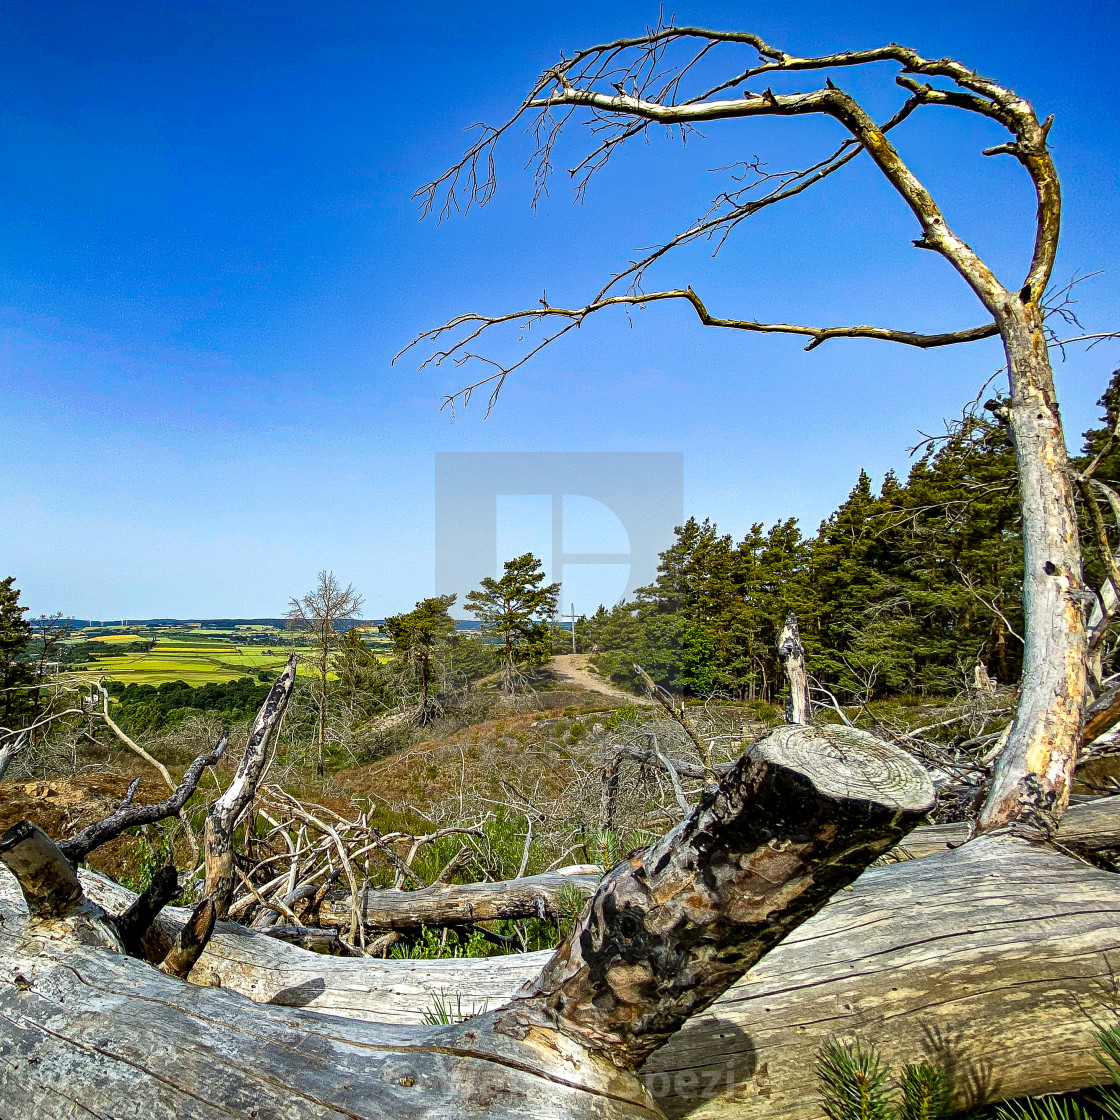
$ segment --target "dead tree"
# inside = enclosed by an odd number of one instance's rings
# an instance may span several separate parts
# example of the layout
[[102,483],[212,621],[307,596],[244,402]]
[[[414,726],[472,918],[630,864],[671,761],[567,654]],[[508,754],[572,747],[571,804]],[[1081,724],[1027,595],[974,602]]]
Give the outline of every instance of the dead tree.
[[785,670],[790,690],[786,708],[786,721],[793,724],[809,724],[811,716],[809,683],[805,665],[805,653],[800,637],[796,616],[790,613],[778,637],[777,646],[779,656]]
[[350,584],[343,588],[332,572],[321,570],[318,575],[316,587],[301,597],[290,600],[287,622],[293,630],[309,632],[315,648],[314,657],[308,659],[314,667],[317,680],[316,768],[319,776],[323,776],[329,686],[328,681],[332,656],[338,645],[337,623],[361,617],[363,599]]
[[[835,338],[866,338],[927,349],[999,336],[1006,356],[1011,404],[999,410],[1012,435],[1018,467],[1024,548],[1025,638],[1021,701],[979,823],[983,831],[1012,823],[1047,829],[1067,805],[1087,690],[1085,610],[1091,598],[1084,587],[1074,499],[1049,355],[1043,303],[1057,248],[1061,217],[1060,182],[1046,142],[1053,118],[1041,121],[1024,97],[950,58],[930,59],[900,44],[807,58],[790,54],[754,34],[662,25],[644,34],[579,50],[545,70],[511,118],[498,128],[486,128],[461,161],[417,193],[425,210],[450,211],[488,202],[496,186],[494,147],[513,126],[528,122],[538,142],[536,165],[537,195],[544,190],[557,140],[568,123],[583,118],[591,125],[592,149],[570,170],[579,193],[628,140],[643,136],[656,124],[687,133],[728,120],[814,116],[834,120],[842,137],[835,149],[804,170],[770,175],[757,160],[734,167],[735,183],[715,198],[704,216],[617,272],[591,300],[577,307],[554,307],[543,299],[531,308],[499,315],[467,312],[417,337],[435,349],[428,362],[482,360],[488,374],[447,400],[467,402],[478,388],[489,386],[491,407],[512,371],[602,310],[686,302],[704,325],[747,332],[791,334],[805,339],[810,351]],[[867,157],[917,221],[916,247],[942,257],[963,279],[985,311],[982,323],[936,334],[872,325],[818,326],[717,315],[692,284],[652,291],[643,284],[648,271],[680,247],[705,238],[720,244],[751,215],[812,188],[854,160]],[[924,113],[946,109],[972,114],[1002,127],[1007,138],[983,153],[1018,160],[1031,180],[1038,202],[1030,265],[1025,276],[1005,283],[950,226],[940,206],[891,142],[890,133]],[[895,82],[905,96],[891,118],[879,123],[842,85],[845,74],[881,63],[897,68]],[[479,336],[507,324],[530,340],[525,355],[507,365],[471,350]],[[800,92],[776,92],[768,83],[781,76],[784,90],[799,75],[814,80]]]
[[296,660],[293,655],[271,689],[251,728],[242,757],[233,781],[208,811],[204,830],[206,894],[213,900],[219,917],[225,916],[231,900],[234,886],[233,832],[254,797],[275,740],[275,736],[295,684]]
[[[215,925],[213,899],[208,897],[184,923],[158,970],[125,955],[111,916],[85,896],[80,881],[58,847],[31,825],[18,825],[0,840],[0,856],[23,891],[23,916],[6,909],[0,931],[0,1046],[20,1049],[0,1083],[0,1109],[38,1118],[67,1115],[77,1103],[90,1111],[113,1110],[125,1099],[146,1115],[230,1110],[250,1098],[263,1116],[282,1109],[287,1116],[433,1115],[655,1117],[658,1109],[633,1071],[687,1021],[913,827],[933,803],[930,779],[908,754],[859,732],[784,728],[754,745],[679,827],[609,874],[547,968],[505,1009],[453,1027],[404,1030],[257,1007],[250,1017],[236,995],[188,987],[178,978],[193,965]],[[267,701],[256,728],[269,722]],[[252,760],[239,771],[253,781]]]

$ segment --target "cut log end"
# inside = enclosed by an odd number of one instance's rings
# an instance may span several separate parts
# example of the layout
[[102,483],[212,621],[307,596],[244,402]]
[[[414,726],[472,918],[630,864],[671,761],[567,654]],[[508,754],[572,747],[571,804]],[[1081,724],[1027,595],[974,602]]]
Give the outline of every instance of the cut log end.
[[915,759],[900,749],[858,729],[837,726],[817,727],[791,725],[778,729],[752,745],[748,751],[750,757],[794,771],[809,780],[822,796],[835,800],[864,801],[897,811],[920,814],[932,808],[935,797],[932,779]]

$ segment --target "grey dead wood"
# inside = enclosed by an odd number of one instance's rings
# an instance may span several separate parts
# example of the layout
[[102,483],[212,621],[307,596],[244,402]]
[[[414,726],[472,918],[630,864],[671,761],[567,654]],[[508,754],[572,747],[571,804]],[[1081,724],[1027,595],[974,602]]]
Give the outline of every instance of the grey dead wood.
[[[513,880],[449,885],[435,885],[414,891],[388,889],[368,892],[359,902],[364,921],[370,928],[384,930],[414,930],[421,926],[453,926],[493,920],[531,918],[554,919],[564,916],[559,899],[564,890],[577,891],[585,902],[598,888],[599,876],[552,872]],[[320,921],[330,924],[349,922],[353,900],[348,895],[340,900],[327,899],[320,908]]]
[[811,709],[808,677],[805,665],[805,651],[800,639],[796,615],[790,613],[778,637],[777,648],[790,689],[786,710],[786,722],[793,724],[809,724],[811,720]]
[[[817,1047],[831,1035],[874,1041],[896,1064],[921,1058],[945,1065],[962,1103],[1008,1098],[1027,1092],[1081,1087],[1098,1081],[1089,1016],[1110,1022],[1120,948],[1120,879],[1039,845],[1011,837],[993,835],[950,850],[940,838],[936,854],[870,869],[764,958],[707,1010],[697,1015],[644,1065],[641,1076],[664,1112],[673,1117],[695,1115],[748,1120],[816,1120],[819,1101],[811,1064]],[[437,998],[461,997],[464,1010],[495,1010],[544,966],[549,953],[489,959],[414,961],[358,960],[314,955],[229,923],[221,923],[192,976],[278,1005],[357,1019],[416,1024]],[[1120,837],[1119,807],[1100,802],[1070,808],[1062,829],[1108,808],[1112,835],[1102,820],[1084,830],[1102,844]],[[12,877],[0,874],[0,937],[10,935],[27,912]],[[131,893],[93,873],[81,873],[90,896],[120,909]],[[185,911],[173,907],[159,922],[175,923]],[[921,853],[924,829],[906,842]],[[239,1012],[243,1028],[260,1009]]]
[[[240,995],[182,984],[133,958],[92,949],[79,938],[45,935],[46,921],[4,913],[0,993],[0,1046],[21,1059],[4,1067],[0,1109],[19,1105],[30,1118],[68,1115],[75,1099],[94,1112],[133,1108],[137,1115],[156,1115],[171,1106],[187,1116],[241,1112],[250,1100],[258,1115],[323,1115],[629,1117],[658,1115],[634,1069],[690,1016],[715,998],[752,963],[909,829],[932,802],[932,785],[921,767],[904,752],[859,733],[784,727],[753,747],[671,836],[607,878],[549,966],[505,1008],[448,1028],[397,1027],[329,1018],[277,1006],[253,1008]],[[636,966],[656,975],[656,992],[620,978],[620,970]],[[197,911],[185,928],[202,925]],[[360,1063],[344,1043],[357,1044]],[[18,880],[24,866],[8,864]]]
[[294,687],[296,675],[296,658],[292,654],[283,671],[274,683],[251,728],[243,754],[234,777],[229,786],[208,810],[204,830],[206,894],[213,899],[219,917],[225,916],[231,902],[235,883],[233,843],[233,832],[239,820],[251,803],[264,772],[270,751]]

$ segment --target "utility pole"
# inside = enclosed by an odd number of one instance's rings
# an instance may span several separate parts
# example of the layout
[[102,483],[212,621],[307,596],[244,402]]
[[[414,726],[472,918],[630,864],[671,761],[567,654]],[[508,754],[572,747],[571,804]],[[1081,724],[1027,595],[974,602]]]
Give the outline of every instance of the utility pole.
[[571,621],[572,654],[577,653],[576,640],[576,615],[574,609],[574,603],[570,603],[570,614],[564,617],[570,617]]

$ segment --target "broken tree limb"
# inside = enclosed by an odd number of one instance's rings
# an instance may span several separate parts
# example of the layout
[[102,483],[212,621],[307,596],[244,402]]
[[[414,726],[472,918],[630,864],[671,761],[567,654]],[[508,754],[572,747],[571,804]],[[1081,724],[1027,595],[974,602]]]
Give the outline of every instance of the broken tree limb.
[[29,745],[29,733],[25,731],[20,731],[0,740],[0,780],[2,780],[11,763]]
[[[229,922],[221,922],[192,975],[192,982],[230,988],[261,1002],[289,1002],[333,1014],[387,1022],[418,1023],[435,996],[452,992],[468,1010],[493,1009],[506,1001],[520,985],[537,975],[551,955],[545,952],[476,959],[412,960],[351,960],[317,957],[273,940],[277,927],[268,930],[269,936]],[[1056,839],[1065,848],[1089,853],[1120,847],[1120,797],[1116,797],[1076,804],[1064,815]],[[967,841],[967,824],[919,826],[889,853],[883,867],[897,867],[900,874],[910,874],[909,864],[931,855],[947,854]],[[87,895],[109,913],[121,913],[137,898],[134,893],[96,872],[83,870],[79,874]],[[1028,874],[1010,866],[1000,871],[1006,878],[1006,890],[1001,896],[1009,928],[1032,921],[1032,909],[1014,901],[1033,890]],[[166,950],[191,911],[167,906],[155,921]],[[11,879],[0,875],[0,911],[19,906],[18,890]],[[965,954],[971,952],[967,935],[951,934],[946,952]],[[1075,936],[1082,919],[1074,906],[1060,936]],[[854,896],[862,897],[876,879],[863,875],[853,886]],[[825,914],[846,905],[850,892],[842,892],[825,906]],[[1069,860],[1075,878],[1088,868]],[[895,918],[884,910],[879,923],[891,923]],[[1108,888],[1120,878],[1094,880]],[[810,935],[797,932],[789,943]],[[813,929],[822,919],[819,915],[808,924]],[[962,912],[967,906],[966,895],[960,895]]]
[[678,707],[674,704],[666,691],[656,684],[646,671],[640,665],[634,664],[633,669],[638,673],[650,696],[684,731],[695,747],[707,780],[718,781],[718,776],[712,766],[710,745],[699,733],[689,716],[682,700]]
[[[1120,941],[1120,878],[1023,840],[989,836],[950,851],[945,826],[923,826],[903,842],[919,858],[870,869],[793,934],[645,1063],[641,1077],[666,1114],[741,1120],[814,1120],[819,1113],[818,1089],[811,1069],[817,1047],[830,1036],[855,1037],[875,1042],[896,1065],[920,1059],[942,1065],[956,1088],[954,1101],[974,1103],[1090,1085],[1098,1076],[1088,1018],[1114,984]],[[242,992],[258,1001],[358,1019],[418,1025],[437,1000],[455,999],[466,1013],[495,1010],[541,970],[551,954],[537,953],[485,959],[371,960],[317,955],[222,921],[191,975],[192,981]],[[1120,797],[1071,806],[1058,831],[1063,845],[1077,838],[1104,849],[1120,844]],[[135,895],[92,871],[80,875],[88,895],[113,913],[125,909]],[[12,934],[27,911],[12,878],[0,871],[0,930]],[[189,911],[168,907],[156,923],[174,935]]]
[[[1013,1098],[1026,1093],[1080,1088],[1099,1080],[1088,1013],[1110,1022],[1108,1000],[1120,958],[1120,877],[1071,860],[1042,846],[1003,836],[984,838],[934,856],[870,869],[793,934],[645,1063],[640,1077],[665,1115],[696,1120],[817,1120],[820,1094],[812,1071],[817,1048],[831,1036],[874,1042],[896,1066],[918,1060],[940,1065],[954,1086],[954,1105]],[[460,1000],[464,1013],[496,1010],[550,958],[548,952],[486,959],[424,960],[367,960],[317,955],[222,921],[191,975],[193,981],[222,984],[238,1053],[251,1030],[273,1031],[284,1022],[298,1023],[305,1032],[341,1027],[337,1016],[418,1026],[437,1000]],[[0,999],[10,999],[9,979],[21,970],[8,948],[27,912],[13,879],[0,868]],[[116,998],[134,1006],[139,989],[120,979],[114,955],[96,954],[79,966],[111,1017]],[[104,1058],[105,1075],[151,1092],[152,1070],[170,1072],[183,1085],[183,1067],[170,1064],[169,1042],[156,1055],[144,1044],[142,1075],[128,1083],[111,1053]],[[89,896],[120,909],[133,895],[94,872],[80,873]],[[174,1017],[205,1013],[212,1005],[188,1003],[179,988],[160,989],[177,1001]],[[1110,808],[1114,838],[1120,836],[1120,801],[1107,799],[1091,805]],[[188,911],[170,907],[158,920],[173,927]],[[1091,806],[1075,805],[1063,819],[1063,829]],[[10,1042],[11,1025],[0,1014],[0,1045]],[[274,1007],[255,1007],[237,999],[238,990]],[[320,1045],[318,1033],[305,1033],[301,1047]],[[202,1085],[229,1061],[219,1055]],[[128,977],[154,974],[139,961]],[[16,1111],[16,1116],[56,1116],[59,1112]],[[24,1005],[23,1022],[34,1021],[34,1011]],[[52,1016],[65,1011],[65,1003],[51,1005]]]
[[123,914],[114,921],[126,952],[135,956],[141,955],[144,938],[161,910],[180,893],[177,871],[173,865],[165,865],[154,874],[149,885]]
[[790,612],[778,637],[777,650],[787,677],[790,691],[785,712],[786,722],[792,724],[810,724],[811,718],[809,683],[805,665],[805,651],[800,639],[796,615]]
[[58,843],[60,849],[71,862],[80,862],[95,849],[122,834],[127,828],[155,822],[179,815],[189,798],[195,791],[203,770],[218,761],[224,754],[229,742],[229,730],[225,729],[213,750],[196,758],[188,768],[178,786],[173,787],[173,795],[163,801],[146,805],[132,805],[131,800],[137,783],[130,786],[129,792],[119,808],[107,818],[90,825],[74,836]]
[[[587,869],[581,867],[505,881],[447,885],[439,884],[413,891],[390,889],[366,892],[364,900],[357,899],[366,927],[381,930],[415,930],[421,926],[438,927],[507,919],[540,918],[559,918],[564,916],[560,903],[561,892],[576,890],[585,902],[593,895],[599,884],[598,874],[573,874]],[[320,910],[321,921],[331,923],[349,922],[354,901],[348,896],[341,900],[326,899]]]
[[[412,1114],[608,1117],[657,1116],[657,1110],[633,1072],[640,1061],[744,971],[743,961],[770,948],[907,829],[932,802],[932,784],[916,762],[902,752],[861,733],[832,731],[825,735],[800,727],[782,729],[753,747],[718,788],[708,793],[683,826],[607,878],[551,965],[505,1011],[431,1034],[421,1027],[399,1032],[391,1048],[381,1040],[390,1028],[348,1023],[361,1037],[364,1064],[343,1089],[358,1081],[357,1106],[386,1108],[380,1050],[407,1051],[410,1072],[397,1083],[408,1088],[423,1080]],[[25,1058],[18,1077],[0,1084],[0,1105],[45,1101],[39,1066],[47,1058],[66,1062],[65,1090],[93,1112],[121,1100],[114,1078],[124,1076],[131,1088],[127,1100],[146,1114],[160,1114],[168,1086],[197,1083],[190,1069],[204,1069],[212,1104],[233,1112],[258,1079],[324,1111],[324,1083],[291,1057],[308,1049],[308,1037],[338,1030],[340,1020],[302,1019],[280,1029],[264,1010],[248,1018],[251,1040],[240,1049],[219,995],[184,986],[188,998],[134,969],[132,958],[93,953],[78,938],[39,939],[5,920],[0,939],[9,985],[0,984],[0,1045],[16,1038]],[[178,935],[177,946],[205,944],[216,908],[210,896]],[[632,973],[618,986],[629,944],[656,977],[655,991],[637,992]],[[447,1068],[447,1056],[491,1064],[467,1071]],[[85,1024],[97,1019],[97,1047],[86,1046]],[[636,873],[644,855],[651,873],[647,890]],[[164,968],[184,973],[194,961],[179,967],[173,951]],[[650,1009],[643,1022],[635,1023],[634,1005]],[[157,1033],[162,1046],[137,1049]],[[86,969],[97,973],[96,989],[85,980]],[[46,1104],[31,1115],[55,1115]],[[480,1100],[479,1081],[492,1087]]]
[[539,977],[519,993],[496,1021],[498,1029],[523,1038],[533,1031],[557,1032],[609,1057],[620,1069],[635,1070],[693,1015],[706,1008],[793,929],[817,912],[825,902],[917,824],[935,801],[931,779],[915,760],[900,750],[854,729],[788,726],[754,743],[713,793],[707,794],[684,822],[608,874],[589,906]]
[[159,966],[159,970],[166,975],[182,979],[186,979],[203,951],[213,932],[216,917],[213,899],[205,898],[195,906],[167,955]]
[[70,913],[82,900],[83,892],[74,868],[45,833],[30,821],[23,820],[9,828],[0,839],[0,859],[17,880],[27,902],[29,913],[33,919],[43,920],[60,919]]
[[294,687],[296,672],[296,657],[292,654],[281,674],[274,683],[252,726],[234,779],[208,811],[204,831],[205,857],[205,889],[208,896],[213,898],[218,916],[225,916],[232,899],[234,882],[233,832],[242,814],[252,801],[264,772],[271,746]]

